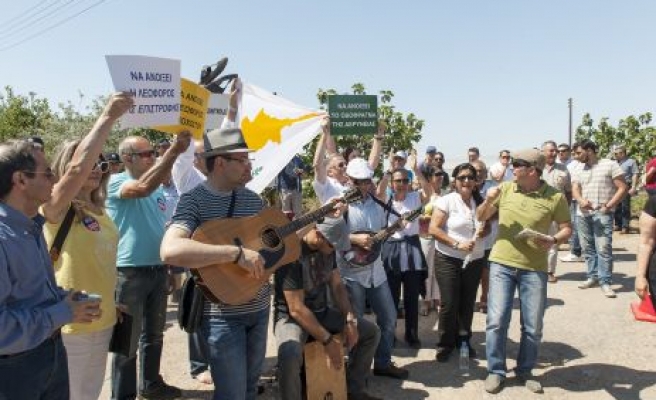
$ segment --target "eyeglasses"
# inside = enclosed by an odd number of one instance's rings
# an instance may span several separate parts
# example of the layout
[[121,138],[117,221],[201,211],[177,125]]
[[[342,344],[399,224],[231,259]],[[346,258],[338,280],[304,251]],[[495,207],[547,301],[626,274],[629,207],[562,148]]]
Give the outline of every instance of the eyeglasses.
[[146,151],[137,152],[133,152],[129,154],[138,156],[143,159],[146,158],[150,158],[154,157],[156,153],[155,150],[144,150]]
[[473,175],[463,175],[455,178],[457,180],[461,182],[468,181],[474,181],[475,179]]
[[352,179],[353,184],[357,186],[367,185],[372,183],[372,180],[370,179]]
[[92,171],[100,170],[101,173],[105,173],[109,171],[109,166],[110,168],[109,162],[105,161],[99,161],[93,166]]
[[45,175],[47,179],[51,179],[55,177],[55,175],[53,171],[49,168],[48,168],[44,171],[36,171],[24,170],[20,171],[22,172],[29,176],[32,175]]
[[408,184],[409,183],[409,179],[407,178],[403,178],[405,179],[394,179],[393,182],[396,183]]
[[229,161],[233,161],[238,162],[244,165],[248,165],[252,163],[253,160],[249,158],[237,158],[226,156],[219,156],[222,158]]

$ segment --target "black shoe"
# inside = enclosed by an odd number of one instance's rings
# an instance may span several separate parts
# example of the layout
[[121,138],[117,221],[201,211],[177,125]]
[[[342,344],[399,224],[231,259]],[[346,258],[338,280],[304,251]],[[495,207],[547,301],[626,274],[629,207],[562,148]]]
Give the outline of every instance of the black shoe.
[[182,397],[182,392],[179,388],[169,385],[162,381],[159,383],[152,386],[147,390],[140,392],[140,398],[148,400],[170,400],[180,398]]
[[408,378],[409,374],[408,370],[401,368],[397,367],[394,363],[390,363],[386,368],[374,368],[372,373],[376,376],[383,376],[392,378],[397,379],[404,380]]
[[438,347],[437,349],[436,356],[436,360],[439,362],[447,362],[453,350],[453,348],[449,347]]

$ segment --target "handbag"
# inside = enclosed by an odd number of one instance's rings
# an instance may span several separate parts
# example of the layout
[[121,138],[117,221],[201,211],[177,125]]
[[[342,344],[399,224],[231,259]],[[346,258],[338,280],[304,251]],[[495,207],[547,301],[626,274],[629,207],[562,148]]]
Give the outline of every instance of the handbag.
[[189,333],[194,333],[200,325],[203,313],[204,301],[204,296],[201,290],[197,287],[195,279],[193,276],[189,276],[185,281],[181,289],[181,294],[178,306],[177,318],[180,328]]

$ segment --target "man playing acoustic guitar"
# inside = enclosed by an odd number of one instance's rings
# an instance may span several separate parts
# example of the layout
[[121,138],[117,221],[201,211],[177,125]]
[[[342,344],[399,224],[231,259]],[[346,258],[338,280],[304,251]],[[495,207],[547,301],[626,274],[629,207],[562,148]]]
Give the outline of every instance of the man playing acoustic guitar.
[[[205,152],[200,155],[205,158],[208,172],[207,181],[181,196],[176,212],[162,242],[161,255],[166,264],[183,265],[193,269],[204,268],[222,268],[213,264],[236,264],[246,270],[252,279],[265,280],[264,261],[257,251],[235,245],[217,245],[198,242],[191,239],[192,234],[203,222],[230,217],[245,217],[255,215],[265,207],[264,201],[254,192],[244,187],[252,178],[252,168],[248,148],[240,128],[211,130],[204,138]],[[231,305],[206,301],[200,328],[201,334],[208,345],[210,370],[214,382],[222,382],[215,389],[213,399],[239,400],[256,398],[258,380],[265,356],[270,299],[270,285],[264,281],[255,298],[243,304]]]

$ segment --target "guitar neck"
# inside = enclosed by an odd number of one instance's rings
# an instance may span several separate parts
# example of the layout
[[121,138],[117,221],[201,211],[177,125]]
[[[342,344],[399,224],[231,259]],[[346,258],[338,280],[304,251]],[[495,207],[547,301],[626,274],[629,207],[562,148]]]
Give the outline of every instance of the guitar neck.
[[327,204],[316,210],[302,216],[286,225],[283,226],[276,229],[277,233],[282,237],[285,237],[312,223],[317,221],[329,213],[334,210],[334,203],[331,202]]

